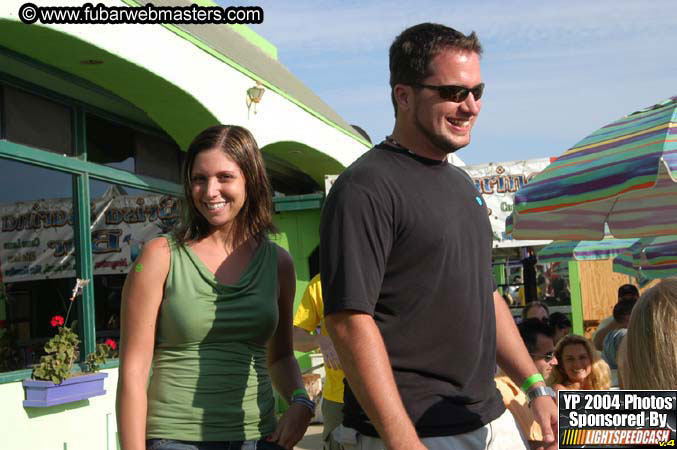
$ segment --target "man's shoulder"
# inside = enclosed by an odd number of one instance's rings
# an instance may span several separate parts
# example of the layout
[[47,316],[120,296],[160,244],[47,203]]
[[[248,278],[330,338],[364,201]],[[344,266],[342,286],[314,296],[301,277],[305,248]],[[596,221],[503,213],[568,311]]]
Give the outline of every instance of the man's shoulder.
[[339,179],[344,178],[361,179],[365,181],[369,180],[375,175],[388,173],[388,168],[384,166],[395,156],[382,145],[376,145],[362,155],[345,169],[339,177]]
[[332,187],[330,192],[340,192],[344,195],[354,194],[360,196],[374,197],[381,199],[385,196],[389,196],[400,187],[404,176],[410,174],[409,166],[410,162],[407,157],[383,144],[379,144],[373,147],[355,161],[341,173]]

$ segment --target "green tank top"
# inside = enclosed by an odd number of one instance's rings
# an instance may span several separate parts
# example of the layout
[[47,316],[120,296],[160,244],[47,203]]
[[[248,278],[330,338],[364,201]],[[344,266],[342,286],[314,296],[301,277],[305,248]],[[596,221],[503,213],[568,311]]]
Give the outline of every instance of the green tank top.
[[278,321],[277,288],[277,252],[274,244],[266,239],[260,244],[238,282],[232,285],[221,285],[192,249],[177,244],[171,237],[167,237],[170,244],[171,262],[158,318],[151,377],[148,391],[147,438],[164,438],[193,441],[232,441],[257,439],[272,433],[276,425],[273,391],[266,363],[266,343],[276,330]]

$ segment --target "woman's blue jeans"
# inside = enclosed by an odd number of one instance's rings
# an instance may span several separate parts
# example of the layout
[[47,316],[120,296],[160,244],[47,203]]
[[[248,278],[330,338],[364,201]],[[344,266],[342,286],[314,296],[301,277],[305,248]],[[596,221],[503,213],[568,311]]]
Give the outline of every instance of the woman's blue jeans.
[[146,449],[149,450],[285,450],[280,445],[263,440],[212,442],[179,441],[170,439],[150,439],[146,441]]

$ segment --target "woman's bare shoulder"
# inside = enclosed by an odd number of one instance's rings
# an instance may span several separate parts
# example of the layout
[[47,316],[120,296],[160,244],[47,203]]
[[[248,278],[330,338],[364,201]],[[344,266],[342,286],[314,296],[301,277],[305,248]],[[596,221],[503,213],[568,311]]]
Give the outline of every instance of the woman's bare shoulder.
[[153,256],[158,257],[169,256],[170,252],[170,245],[176,245],[173,240],[166,236],[158,236],[149,241],[144,245],[142,250],[142,254],[146,254],[146,256]]
[[137,272],[152,270],[154,273],[157,269],[161,272],[167,272],[169,268],[171,251],[169,246],[175,245],[172,240],[165,236],[159,236],[147,242],[143,247],[140,254],[133,264],[133,270]]
[[286,249],[275,243],[273,243],[274,248],[275,248],[277,253],[278,267],[281,269],[288,268],[290,265],[293,269],[293,259],[289,252]]

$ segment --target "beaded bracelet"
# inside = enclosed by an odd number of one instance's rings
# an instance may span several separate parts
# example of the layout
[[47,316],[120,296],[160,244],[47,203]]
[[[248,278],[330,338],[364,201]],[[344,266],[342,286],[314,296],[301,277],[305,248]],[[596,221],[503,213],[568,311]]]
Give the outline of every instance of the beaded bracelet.
[[312,416],[313,415],[315,414],[315,402],[313,402],[310,398],[303,396],[298,396],[294,397],[291,402],[293,404],[298,404],[302,405],[310,410]]

